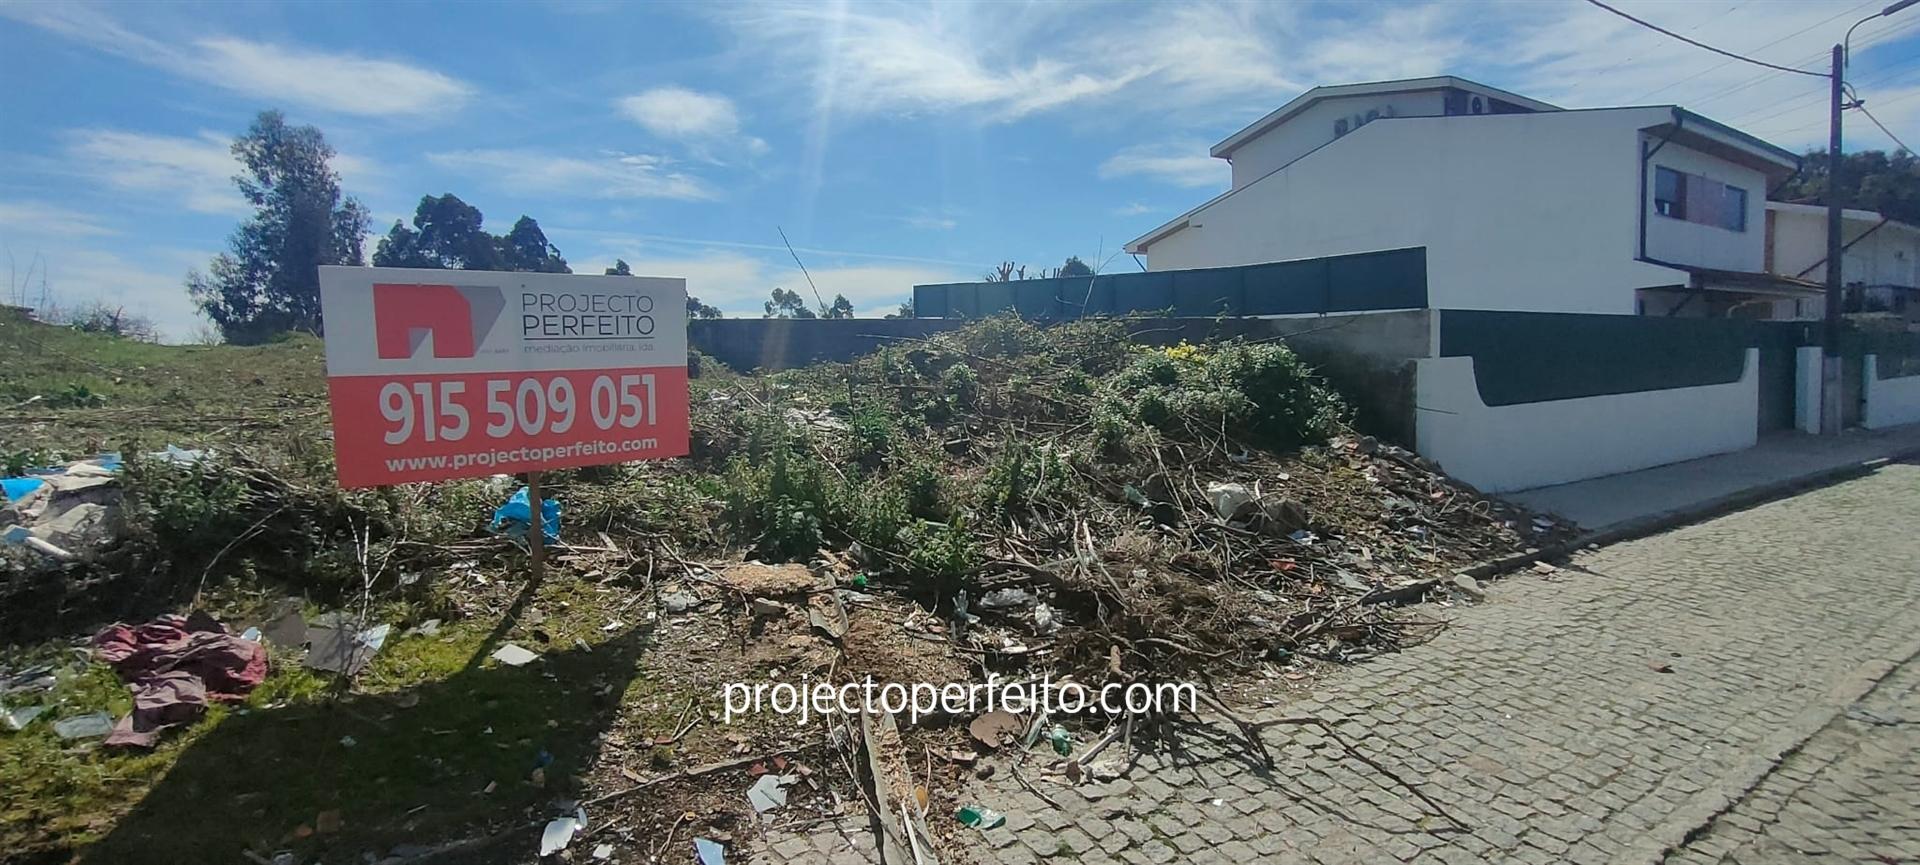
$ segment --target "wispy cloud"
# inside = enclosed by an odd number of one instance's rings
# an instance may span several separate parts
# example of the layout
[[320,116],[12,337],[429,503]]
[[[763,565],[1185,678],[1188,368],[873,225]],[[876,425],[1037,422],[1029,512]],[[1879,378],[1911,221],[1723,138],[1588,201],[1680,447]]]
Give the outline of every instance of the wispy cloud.
[[38,201],[0,201],[0,238],[18,236],[41,237],[74,237],[115,235],[121,233],[102,224],[97,216]]
[[232,179],[240,168],[230,151],[230,139],[208,132],[196,138],[155,135],[117,130],[97,129],[71,132],[66,155],[74,171],[119,190],[163,195],[189,210],[205,213],[245,213],[249,208],[234,189]]
[[1038,29],[1057,30],[1062,23],[1059,11],[1040,7],[852,4],[767,5],[748,11],[730,9],[724,19],[757,53],[770,56],[774,65],[801,69],[811,78],[818,110],[860,113],[873,111],[907,113],[965,108],[981,110],[996,119],[1007,120],[1116,91],[1141,73],[1127,68],[1081,69],[1071,61],[1026,49]]
[[76,3],[28,3],[0,6],[0,15],[29,23],[112,54],[178,75],[250,96],[270,98],[317,109],[362,116],[419,115],[456,110],[474,94],[474,87],[446,75],[401,61],[366,57],[351,53],[317,51],[295,46],[220,36],[204,36],[182,43],[169,42],[130,30],[96,8]]
[[1142,177],[1183,187],[1224,187],[1231,176],[1227,162],[1208,156],[1208,144],[1195,139],[1127,147],[1105,160],[1098,169],[1101,178]]
[[[205,130],[195,137],[168,136],[110,129],[84,129],[67,132],[67,147],[62,171],[73,173],[118,190],[150,194],[166,199],[166,204],[201,213],[239,214],[251,209],[236,190],[232,178],[243,170],[231,151],[232,137]],[[379,172],[371,161],[354,155],[336,153],[330,164],[342,177],[343,189],[348,193],[373,183]]]
[[441,167],[476,174],[517,192],[601,198],[658,198],[684,200],[702,200],[716,197],[712,190],[698,178],[673,169],[671,161],[657,155],[608,153],[589,158],[560,155],[532,149],[476,149],[427,154],[428,161]]
[[1141,215],[1154,212],[1155,208],[1139,202],[1131,202],[1123,206],[1115,208],[1110,212],[1117,216],[1132,216]]
[[732,100],[722,95],[669,86],[655,88],[617,100],[616,105],[622,114],[658,137],[679,141],[701,149],[723,147],[754,156],[764,155],[769,148],[766,142],[758,137],[742,134],[742,123],[738,109]]

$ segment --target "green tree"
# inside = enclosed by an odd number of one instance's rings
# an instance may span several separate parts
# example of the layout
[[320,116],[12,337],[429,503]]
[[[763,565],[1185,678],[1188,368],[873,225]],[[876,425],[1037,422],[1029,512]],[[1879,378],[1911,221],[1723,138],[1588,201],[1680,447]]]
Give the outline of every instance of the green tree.
[[795,292],[778,287],[771,291],[770,299],[764,303],[765,318],[817,319],[816,313],[808,307],[803,298]]
[[854,310],[849,300],[840,294],[836,294],[833,302],[822,311],[821,317],[827,319],[850,319],[854,317]]
[[523,214],[506,235],[494,236],[485,232],[483,212],[450,193],[439,196],[425,195],[417,206],[411,227],[398,220],[379,243],[373,256],[374,266],[556,273],[572,273],[564,257],[547,239],[536,220]]
[[365,206],[341,192],[339,175],[329,164],[335,153],[315,126],[289,126],[279,111],[263,111],[230,148],[243,170],[234,179],[240,193],[256,210],[229,238],[229,251],[214,257],[205,273],[189,272],[186,285],[191,297],[231,344],[254,344],[293,330],[323,333],[318,286],[318,265],[361,265],[369,217]]
[[910,297],[905,301],[898,305],[897,312],[887,314],[884,318],[893,319],[908,319],[916,317],[915,312],[914,298]]
[[[703,303],[696,297],[689,294],[686,301],[686,313],[689,320],[696,319],[719,319],[724,317],[724,313],[717,308]],[[632,276],[632,272],[629,265],[622,259],[616,259],[615,265],[605,269],[605,275]]]
[[571,273],[569,266],[557,248],[550,243],[533,218],[522,214],[508,234],[498,239],[499,257],[502,269],[522,272]]
[[1085,277],[1095,275],[1095,271],[1076,256],[1070,256],[1055,274],[1060,277]]
[[[1906,150],[1897,150],[1890,154],[1879,149],[1846,154],[1843,159],[1842,192],[1846,207],[1876,211],[1889,218],[1911,224],[1920,224],[1920,160]],[[1774,191],[1771,197],[1775,200],[1824,205],[1829,186],[1827,156],[1824,150],[1806,152],[1800,173]]]

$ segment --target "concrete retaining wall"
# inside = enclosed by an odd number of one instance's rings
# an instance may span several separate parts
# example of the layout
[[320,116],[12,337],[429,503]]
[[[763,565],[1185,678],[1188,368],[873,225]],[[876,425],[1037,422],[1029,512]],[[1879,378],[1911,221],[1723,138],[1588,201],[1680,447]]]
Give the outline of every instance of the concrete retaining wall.
[[1611,394],[1489,407],[1482,399],[1472,356],[1438,357],[1416,360],[1417,449],[1452,475],[1487,492],[1512,491],[1624,472],[1752,447],[1757,440],[1759,350],[1745,349],[1745,371],[1732,383]]

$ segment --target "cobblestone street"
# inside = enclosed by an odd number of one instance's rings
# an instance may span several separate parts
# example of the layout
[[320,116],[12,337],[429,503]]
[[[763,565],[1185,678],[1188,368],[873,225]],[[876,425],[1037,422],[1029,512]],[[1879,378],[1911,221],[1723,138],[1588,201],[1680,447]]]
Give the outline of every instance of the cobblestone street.
[[[1893,464],[1871,475],[1644,539],[1584,553],[1550,575],[1527,570],[1491,585],[1485,602],[1417,610],[1452,625],[1427,644],[1336,672],[1312,695],[1276,706],[1255,719],[1312,716],[1331,722],[1359,751],[1403,777],[1470,828],[1454,831],[1446,818],[1311,726],[1265,725],[1278,768],[1268,773],[1249,763],[1223,725],[1183,759],[1148,754],[1127,779],[1070,787],[1057,777],[1029,777],[1058,811],[1002,773],[967,795],[1009,816],[1007,826],[980,834],[966,855],[983,862],[1075,861],[1085,863],[1244,862],[1920,862],[1920,660],[1920,482],[1920,466]],[[865,825],[776,840],[759,861],[872,861]]]

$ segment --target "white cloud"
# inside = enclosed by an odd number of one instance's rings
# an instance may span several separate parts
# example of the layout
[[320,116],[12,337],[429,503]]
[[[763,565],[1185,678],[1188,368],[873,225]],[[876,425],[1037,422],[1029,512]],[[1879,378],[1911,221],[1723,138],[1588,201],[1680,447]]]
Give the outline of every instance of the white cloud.
[[667,86],[655,88],[618,99],[615,104],[621,113],[653,134],[662,138],[680,141],[696,147],[704,154],[714,148],[724,148],[754,157],[766,154],[770,148],[762,138],[743,134],[739,111],[732,100],[719,94],[705,93],[680,87]]
[[[770,66],[798,69],[811,76],[818,110],[856,113],[937,111],[958,108],[981,109],[997,119],[1011,119],[1118,90],[1140,73],[1131,69],[1086,70],[1048,53],[1029,52],[1027,41],[1043,19],[1058,25],[1059,10],[1031,6],[1009,10],[994,4],[969,6],[852,4],[765,5],[749,11],[730,8],[722,21],[735,28],[756,55],[768,57]],[[1105,51],[1108,56],[1124,56],[1127,52]]]
[[1116,208],[1111,211],[1115,216],[1136,216],[1154,212],[1155,208],[1139,202],[1131,202],[1126,205]]
[[95,214],[85,213],[38,201],[0,201],[0,237],[28,236],[33,237],[76,237],[113,235],[121,233],[101,224]]
[[1230,178],[1230,168],[1227,162],[1208,156],[1208,144],[1194,140],[1130,146],[1108,158],[1099,168],[1101,178],[1142,177],[1184,187],[1224,187]]
[[[167,204],[202,213],[243,214],[252,210],[236,189],[232,178],[243,170],[231,151],[231,137],[207,130],[194,137],[180,137],[107,129],[85,129],[69,132],[64,169],[120,190],[161,195],[168,199]],[[380,172],[371,161],[348,154],[336,154],[330,164],[342,177],[343,192],[349,194],[372,183]]]
[[[638,246],[621,253],[616,245],[609,252],[576,264],[576,273],[600,273],[617,257],[626,260],[635,275],[686,278],[689,293],[735,317],[759,317],[770,292],[776,287],[795,290],[812,303],[813,293],[800,269],[740,253],[720,252],[690,257],[660,256]],[[821,295],[830,302],[836,294],[846,295],[860,317],[879,317],[894,311],[911,296],[913,285],[960,281],[971,278],[957,269],[895,264],[809,266],[809,271]]]
[[398,61],[365,57],[347,52],[322,52],[294,46],[222,36],[205,36],[183,43],[169,42],[131,31],[97,9],[76,3],[30,3],[0,6],[0,15],[27,22],[123,58],[246,95],[286,101],[304,106],[353,115],[378,116],[433,114],[457,109],[475,94],[470,85],[435,71]]
[[531,149],[479,149],[430,153],[427,160],[444,168],[473,173],[517,192],[607,198],[659,198],[685,200],[713,199],[714,194],[701,179],[672,169],[670,160],[655,155],[610,153],[590,158],[563,156]]
[[71,132],[67,155],[73,170],[123,191],[161,194],[196,212],[236,214],[248,212],[247,204],[235,190],[232,179],[240,167],[230,152],[230,139],[208,131],[195,139],[115,130],[96,129]]
[[894,218],[909,227],[921,230],[952,231],[959,226],[958,220],[948,212],[924,208],[916,208],[913,212]]

